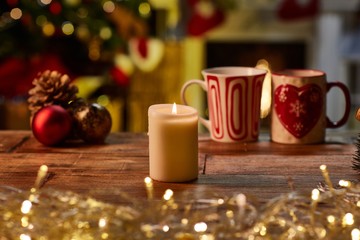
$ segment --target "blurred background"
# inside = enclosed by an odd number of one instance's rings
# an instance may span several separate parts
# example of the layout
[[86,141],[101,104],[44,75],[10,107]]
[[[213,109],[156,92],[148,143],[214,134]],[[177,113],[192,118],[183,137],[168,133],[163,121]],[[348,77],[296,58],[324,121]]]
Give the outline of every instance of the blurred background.
[[[270,63],[272,70],[280,70],[286,68],[314,68],[327,72],[328,81],[340,81],[345,83],[351,90],[352,110],[346,129],[359,128],[354,113],[360,106],[360,0],[3,0],[0,4],[0,129],[29,129],[29,113],[27,103],[28,92],[32,87],[32,82],[38,73],[48,69],[69,75],[72,81],[79,89],[79,96],[105,106],[111,113],[113,121],[112,131],[123,131],[142,132],[147,131],[147,109],[151,104],[180,102],[180,89],[184,82],[191,79],[202,79],[201,70],[208,67],[237,65],[242,66],[255,66],[258,60],[265,59]],[[343,100],[337,89],[328,93],[327,108],[328,116],[335,121],[344,113]],[[200,88],[192,87],[189,94],[190,104],[198,109],[201,115],[207,115],[204,94]],[[265,129],[267,125],[266,117],[262,123]]]

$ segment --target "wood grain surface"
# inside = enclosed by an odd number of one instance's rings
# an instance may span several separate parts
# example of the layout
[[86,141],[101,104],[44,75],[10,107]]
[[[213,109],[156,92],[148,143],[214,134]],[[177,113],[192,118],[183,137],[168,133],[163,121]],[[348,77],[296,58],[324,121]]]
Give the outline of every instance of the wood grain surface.
[[[318,166],[322,164],[327,164],[334,186],[341,179],[358,181],[360,177],[351,167],[356,148],[354,143],[358,134],[351,132],[345,133],[328,133],[326,143],[310,145],[288,145],[273,143],[268,138],[268,133],[263,133],[259,141],[252,143],[220,143],[214,142],[206,135],[199,136],[199,176],[196,181],[184,183],[170,183],[154,182],[154,198],[160,198],[166,189],[172,189],[177,195],[186,192],[215,192],[222,195],[232,195],[238,193],[243,193],[264,202],[281,194],[290,192],[292,188],[298,191],[309,192],[324,180]],[[26,190],[31,188],[34,184],[39,167],[44,164],[49,167],[49,172],[43,186],[63,190],[68,190],[83,194],[91,194],[104,201],[117,202],[117,192],[124,192],[135,198],[146,198],[146,190],[144,186],[144,178],[149,175],[148,138],[145,133],[111,133],[103,145],[87,145],[81,142],[70,142],[60,147],[46,147],[35,140],[30,131],[0,131],[0,185],[10,186]]]

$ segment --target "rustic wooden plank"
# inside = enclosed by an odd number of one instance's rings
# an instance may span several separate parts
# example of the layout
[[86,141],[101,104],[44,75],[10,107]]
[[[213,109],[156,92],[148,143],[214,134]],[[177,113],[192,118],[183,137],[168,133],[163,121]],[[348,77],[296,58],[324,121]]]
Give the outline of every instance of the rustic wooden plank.
[[107,137],[104,144],[87,144],[80,140],[68,141],[63,144],[59,146],[49,147],[43,145],[36,140],[30,132],[30,139],[19,148],[15,152],[22,153],[26,152],[31,153],[70,153],[74,152],[79,153],[123,153],[123,155],[142,156],[148,156],[148,136],[144,133],[113,133]]
[[0,136],[0,153],[2,153],[7,152],[7,153],[15,151],[19,148],[26,142],[28,141],[31,136],[32,135],[30,131],[18,131],[6,130],[2,130]]
[[[0,162],[3,166],[0,170],[0,185],[7,185],[25,190],[30,189],[34,184],[39,167],[44,164],[49,167],[49,176],[44,186],[64,190],[70,190],[79,193],[87,194],[90,192],[96,192],[107,195],[107,191],[123,191],[132,195],[143,198],[146,191],[144,185],[144,178],[148,176],[149,172],[149,164],[148,157],[142,157],[126,156],[122,153],[104,153],[100,151],[99,153],[21,153],[5,154],[1,156]],[[172,184],[162,183],[167,186],[163,188],[155,189],[156,195],[161,197],[162,193]],[[112,201],[116,201],[116,195],[113,199],[106,197]],[[202,165],[198,171],[202,172]],[[198,163],[203,164],[203,160]]]
[[271,154],[288,155],[325,155],[342,154],[346,154],[353,153],[355,149],[355,146],[351,144],[337,143],[316,144],[310,145],[294,145],[280,144],[268,141],[261,140],[257,142],[247,143],[218,143],[208,139],[199,139],[199,148],[201,152],[205,152],[211,154],[234,155],[240,154],[241,155],[258,154],[273,155]]
[[284,156],[276,155],[247,155],[235,156],[213,155],[208,155],[206,161],[206,174],[259,174],[276,175],[281,174],[290,176],[295,174],[310,175],[321,173],[318,167],[323,164],[327,165],[329,171],[334,173],[338,172],[343,173],[347,173],[345,177],[352,172],[351,166],[352,156],[350,155],[328,155],[324,156],[316,155],[282,155]]
[[[339,179],[356,180],[360,178],[351,168],[351,160],[355,150],[353,134],[329,136],[326,144],[304,145],[288,145],[272,143],[264,136],[258,142],[242,144],[228,144],[212,142],[207,135],[201,135],[199,139],[199,179],[186,183],[164,183],[154,181],[154,194],[155,198],[161,198],[166,189],[172,189],[176,194],[208,192],[226,195],[232,195],[240,192],[257,198],[262,202],[279,195],[290,191],[288,182],[290,178],[297,190],[308,192],[323,180],[319,167],[322,163],[327,165],[332,179],[335,184]],[[119,201],[118,194],[124,192],[135,198],[142,199],[146,198],[146,191],[143,180],[148,174],[149,161],[148,156],[148,136],[144,133],[114,133],[109,136],[104,145],[88,145],[81,143],[70,143],[61,147],[46,147],[37,142],[32,136],[30,132],[8,132],[0,131],[0,139],[11,151],[1,151],[0,156],[0,184],[12,186],[26,190],[33,186],[38,169],[43,163],[49,167],[49,176],[44,186],[64,190],[68,190],[83,194],[92,194],[103,200],[114,202]],[[27,136],[26,142],[20,140]]]

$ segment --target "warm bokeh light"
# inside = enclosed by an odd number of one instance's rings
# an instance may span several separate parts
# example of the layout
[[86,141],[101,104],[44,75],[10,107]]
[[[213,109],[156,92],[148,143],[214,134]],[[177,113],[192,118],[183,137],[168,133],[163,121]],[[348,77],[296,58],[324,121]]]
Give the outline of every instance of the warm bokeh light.
[[36,21],[35,21],[37,25],[42,27],[43,26],[47,23],[47,17],[44,15],[39,15],[36,19]]
[[112,32],[110,28],[108,27],[103,27],[102,29],[101,27],[100,34],[99,33],[100,37],[104,40],[107,40],[111,38],[112,34]]
[[163,199],[168,201],[169,200],[173,197],[173,191],[171,189],[167,189],[164,194]]
[[327,166],[326,165],[322,165],[319,167],[321,171],[326,171],[327,170]]
[[104,218],[100,218],[98,224],[100,228],[104,228],[107,224],[107,220]]
[[314,189],[312,190],[311,199],[314,201],[318,201],[319,200],[320,192],[318,189]]
[[349,226],[354,224],[354,217],[352,213],[346,213],[343,218],[343,225],[347,225]]
[[340,180],[339,182],[339,186],[344,187],[350,187],[351,186],[351,182],[349,181],[344,180]]
[[49,37],[53,35],[55,32],[55,26],[51,23],[47,22],[49,23],[46,23],[44,26],[43,24],[42,31],[44,35]]
[[115,9],[115,4],[111,1],[107,1],[105,2],[104,2],[103,6],[103,10],[107,13],[112,13]]
[[39,0],[39,3],[42,5],[48,5],[53,1],[51,0]]
[[351,234],[352,240],[360,240],[360,230],[358,228],[354,228],[351,232]]
[[139,13],[142,17],[146,17],[150,16],[151,10],[150,4],[145,2],[144,2],[140,4],[138,8]]
[[85,41],[89,39],[90,39],[90,35],[91,35],[89,30],[87,26],[85,25],[81,25],[77,27],[75,31],[76,35],[80,40]]
[[79,8],[77,12],[77,16],[80,18],[84,19],[88,17],[89,13],[87,9],[85,8]]
[[81,0],[64,0],[64,3],[68,5],[69,6],[76,6],[80,4],[81,2]]
[[331,224],[333,224],[334,223],[336,219],[333,215],[329,215],[327,218],[327,221]]
[[148,185],[152,183],[152,179],[150,177],[146,177],[144,180],[145,184]]
[[110,104],[110,98],[106,95],[100,95],[97,99],[97,103],[105,107]]
[[170,229],[171,228],[167,225],[164,225],[162,229],[163,229],[164,232],[168,232]]
[[29,235],[25,234],[21,234],[20,236],[20,240],[31,240],[31,237]]
[[200,223],[196,223],[194,226],[194,230],[197,232],[205,232],[207,229],[207,224],[204,222],[198,222]]
[[23,201],[21,208],[21,212],[24,214],[28,214],[30,211],[32,207],[32,203],[28,200],[24,200],[26,201]]
[[72,23],[67,21],[63,23],[62,26],[62,31],[65,35],[69,35],[73,34],[74,30],[74,27]]
[[90,43],[89,46],[89,51],[88,56],[91,60],[96,61],[100,59],[100,54],[101,56],[100,49],[100,42],[98,38],[93,38]]
[[10,12],[10,17],[15,20],[17,20],[21,18],[22,16],[22,10],[19,8],[13,8]]

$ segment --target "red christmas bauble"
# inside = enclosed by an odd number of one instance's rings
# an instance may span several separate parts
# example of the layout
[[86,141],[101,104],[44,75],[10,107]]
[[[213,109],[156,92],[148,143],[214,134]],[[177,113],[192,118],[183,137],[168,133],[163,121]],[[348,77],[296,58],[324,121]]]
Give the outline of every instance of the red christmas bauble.
[[32,130],[35,137],[38,141],[47,146],[51,146],[56,145],[64,141],[71,131],[72,125],[72,119],[70,115],[63,107],[56,105],[50,105],[52,106],[47,106],[39,110],[34,116],[32,122]]

